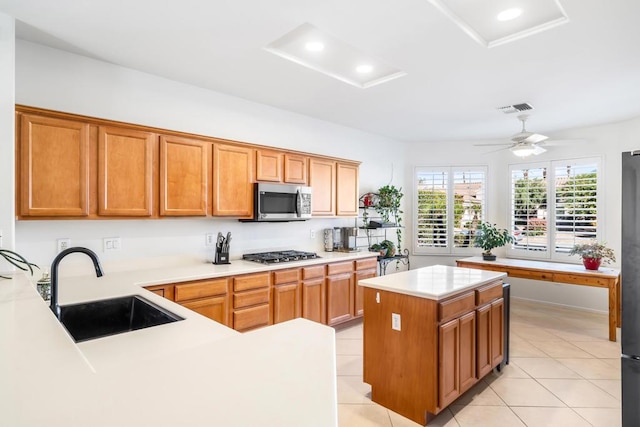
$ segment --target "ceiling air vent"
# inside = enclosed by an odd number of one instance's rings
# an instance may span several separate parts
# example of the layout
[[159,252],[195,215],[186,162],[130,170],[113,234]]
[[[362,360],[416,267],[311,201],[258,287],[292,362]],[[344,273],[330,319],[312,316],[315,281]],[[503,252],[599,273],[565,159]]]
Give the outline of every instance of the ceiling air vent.
[[520,112],[532,110],[533,108],[530,104],[526,103],[520,103],[522,104],[518,104],[507,106],[505,106],[497,108],[497,109],[505,114],[508,114]]

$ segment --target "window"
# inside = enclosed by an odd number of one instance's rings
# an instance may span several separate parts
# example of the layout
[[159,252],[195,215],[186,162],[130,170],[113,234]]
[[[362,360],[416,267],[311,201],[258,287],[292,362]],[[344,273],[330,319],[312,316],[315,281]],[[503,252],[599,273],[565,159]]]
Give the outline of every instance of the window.
[[486,205],[486,179],[487,171],[486,167],[419,167],[415,169],[414,186],[414,204],[416,211],[414,218],[414,228],[416,235],[414,242],[414,254],[460,254],[473,253],[475,232],[480,223],[484,220]]
[[521,257],[544,258],[567,261],[567,254],[575,244],[601,238],[598,228],[598,192],[601,169],[599,159],[577,159],[525,165],[514,165],[510,167],[511,183],[510,223],[513,228],[515,241],[508,250],[509,255]]

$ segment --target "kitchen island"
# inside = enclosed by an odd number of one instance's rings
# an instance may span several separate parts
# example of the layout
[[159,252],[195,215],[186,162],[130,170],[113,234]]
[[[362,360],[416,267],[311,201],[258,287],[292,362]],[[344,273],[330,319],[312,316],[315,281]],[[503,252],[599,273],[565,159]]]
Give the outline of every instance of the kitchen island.
[[[77,343],[69,335],[37,292],[33,283],[22,273],[14,274],[12,280],[0,280],[0,424],[15,427],[64,426],[256,426],[337,426],[337,414],[335,347],[335,332],[332,328],[304,319],[297,319],[245,333],[240,333],[144,289],[148,285],[224,276],[230,273],[246,273],[264,271],[267,266],[234,260],[231,265],[217,266],[204,262],[112,272],[106,267],[104,277],[87,276],[61,277],[59,285],[61,305],[128,295],[139,295],[185,319],[173,323]],[[323,258],[335,260],[357,260],[367,254],[336,255]],[[85,266],[87,274],[93,270],[88,257]],[[323,261],[300,261],[300,267]]]
[[502,283],[505,273],[438,265],[360,281],[359,285],[364,287],[364,381],[372,386],[371,396],[372,400],[420,424],[424,425],[488,373],[502,361],[504,354],[504,302],[502,298]]

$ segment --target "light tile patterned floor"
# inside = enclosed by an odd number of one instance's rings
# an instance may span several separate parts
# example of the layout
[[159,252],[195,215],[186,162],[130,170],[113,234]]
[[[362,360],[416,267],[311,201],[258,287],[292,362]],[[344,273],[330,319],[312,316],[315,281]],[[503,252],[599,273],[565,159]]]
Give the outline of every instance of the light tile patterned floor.
[[[511,300],[511,340],[510,363],[501,373],[494,372],[481,381],[428,424],[435,427],[583,427],[616,427],[621,425],[620,345],[608,341],[607,316],[531,302]],[[370,386],[362,382],[362,324],[336,331],[338,405],[339,427],[415,427],[417,424],[375,403],[370,400]]]

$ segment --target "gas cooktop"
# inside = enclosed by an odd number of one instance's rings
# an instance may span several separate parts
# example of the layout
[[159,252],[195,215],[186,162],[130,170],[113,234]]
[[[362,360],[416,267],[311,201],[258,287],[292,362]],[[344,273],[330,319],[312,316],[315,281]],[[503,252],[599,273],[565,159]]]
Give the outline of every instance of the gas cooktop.
[[245,260],[257,262],[265,264],[269,264],[304,260],[322,258],[315,253],[311,252],[288,250],[286,251],[281,251],[247,254],[243,255],[243,259]]

